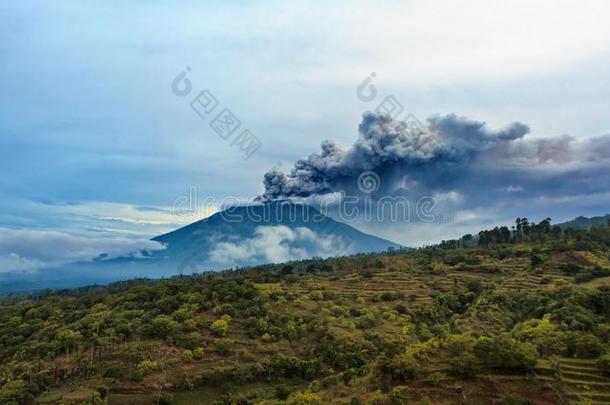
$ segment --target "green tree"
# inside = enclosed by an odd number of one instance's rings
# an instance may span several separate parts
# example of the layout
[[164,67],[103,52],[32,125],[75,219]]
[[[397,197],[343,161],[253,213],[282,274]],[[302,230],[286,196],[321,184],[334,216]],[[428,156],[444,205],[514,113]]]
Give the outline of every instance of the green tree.
[[70,329],[63,329],[58,332],[56,336],[56,340],[60,343],[61,348],[65,350],[68,358],[70,357],[70,353],[83,339],[82,335],[78,332]]
[[569,347],[570,354],[574,355],[575,357],[587,359],[599,357],[601,355],[606,351],[604,346],[597,337],[591,334],[580,334],[575,336],[573,340],[570,344],[570,349]]
[[165,315],[159,315],[152,319],[151,327],[148,333],[153,336],[165,338],[175,333],[179,328],[179,324],[173,319],[169,316]]
[[552,355],[565,355],[568,348],[567,335],[558,329],[556,325],[551,322],[549,315],[545,315],[543,319],[535,319],[529,320],[516,327],[514,335],[518,340],[531,343],[536,346],[538,353],[542,356],[546,357]]
[[225,336],[228,334],[229,326],[229,322],[223,319],[218,319],[213,322],[210,327],[211,331],[218,336]]
[[477,340],[474,345],[474,353],[484,365],[496,368],[529,369],[534,367],[537,361],[538,355],[534,346],[528,343],[521,343],[512,338],[509,334],[505,333],[494,337],[482,337]]
[[473,353],[469,352],[464,352],[454,356],[449,359],[449,371],[451,374],[466,378],[472,378],[476,376],[479,372],[481,367],[479,362],[477,358]]

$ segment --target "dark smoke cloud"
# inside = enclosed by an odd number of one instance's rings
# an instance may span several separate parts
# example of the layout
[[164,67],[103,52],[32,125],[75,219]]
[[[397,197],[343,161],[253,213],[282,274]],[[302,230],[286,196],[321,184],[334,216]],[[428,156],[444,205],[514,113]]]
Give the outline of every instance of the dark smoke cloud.
[[460,187],[471,190],[478,177],[491,184],[496,174],[502,173],[508,185],[515,180],[526,182],[534,178],[528,171],[550,166],[577,162],[586,163],[610,159],[610,135],[581,141],[569,136],[544,139],[528,139],[529,127],[517,121],[498,131],[489,130],[483,122],[472,120],[453,114],[428,118],[426,125],[419,126],[369,112],[364,114],[359,129],[359,137],[352,147],[345,149],[329,139],[322,143],[320,152],[298,160],[288,174],[275,169],[265,174],[264,179],[265,192],[260,198],[266,201],[296,197],[306,197],[342,191],[357,192],[355,180],[364,171],[372,170],[382,177],[383,188],[379,191],[384,193],[393,192],[407,184],[421,192],[439,192]]
[[578,162],[595,162],[610,159],[610,136],[608,135],[586,139],[580,141],[574,137],[565,135],[559,137],[533,140],[524,140],[512,143],[504,150],[498,151],[498,157],[505,161],[511,161],[519,163],[526,163],[534,165],[553,164],[564,164]]

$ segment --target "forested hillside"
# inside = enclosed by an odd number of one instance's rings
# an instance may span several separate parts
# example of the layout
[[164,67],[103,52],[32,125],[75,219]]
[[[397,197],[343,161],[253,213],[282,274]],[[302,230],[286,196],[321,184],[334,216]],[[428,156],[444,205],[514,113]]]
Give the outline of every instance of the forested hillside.
[[574,219],[575,220],[568,221],[563,223],[557,225],[563,228],[588,228],[592,226],[602,226],[607,225],[610,221],[610,214],[603,216],[597,216],[589,218],[581,216]]
[[394,250],[379,254],[304,261],[158,280],[137,280],[100,287],[4,297],[0,309],[0,404],[358,404],[505,404],[610,403],[610,357],[606,354],[610,337],[610,229],[606,225],[583,230],[552,227],[548,219],[534,225],[520,218],[514,227],[497,228],[435,246],[411,251]]

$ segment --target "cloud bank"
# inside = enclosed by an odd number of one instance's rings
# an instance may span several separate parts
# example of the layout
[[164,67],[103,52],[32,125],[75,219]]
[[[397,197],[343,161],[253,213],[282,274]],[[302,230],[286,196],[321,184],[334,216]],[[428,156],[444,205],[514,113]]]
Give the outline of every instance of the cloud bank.
[[21,271],[33,271],[43,268],[60,266],[71,262],[90,261],[97,259],[106,260],[121,257],[142,257],[142,251],[152,251],[164,249],[162,244],[149,240],[122,238],[87,237],[77,236],[55,231],[41,230],[19,230],[0,228],[0,272]]
[[314,256],[324,257],[350,254],[349,244],[338,237],[317,235],[310,229],[302,227],[292,229],[285,226],[258,226],[255,231],[253,237],[233,242],[218,242],[211,250],[209,258],[212,263],[224,265],[230,265],[240,262],[256,261],[261,262],[273,262],[275,263],[310,258]]

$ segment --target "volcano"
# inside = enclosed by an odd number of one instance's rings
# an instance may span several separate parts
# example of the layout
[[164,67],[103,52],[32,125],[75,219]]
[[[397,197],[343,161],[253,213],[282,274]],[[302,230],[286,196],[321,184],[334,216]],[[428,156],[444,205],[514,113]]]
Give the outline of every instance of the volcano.
[[157,278],[268,263],[276,263],[315,257],[325,257],[382,251],[389,248],[401,248],[401,245],[362,232],[347,224],[336,221],[310,206],[281,202],[235,207],[224,210],[204,219],[152,239],[164,245],[164,250],[143,251],[136,255],[112,259],[101,257],[93,261],[69,263],[59,267],[42,269],[34,272],[6,272],[0,274],[0,292],[35,290],[50,288],[65,288],[110,283],[115,281],[139,278]]
[[233,207],[191,224],[152,239],[166,245],[166,249],[158,252],[158,256],[170,262],[178,261],[183,270],[188,266],[193,270],[200,267],[211,269],[223,267],[234,267],[317,257],[335,256],[382,251],[391,248],[402,248],[399,244],[362,232],[351,226],[328,217],[312,206],[285,202],[270,202],[272,203]]

